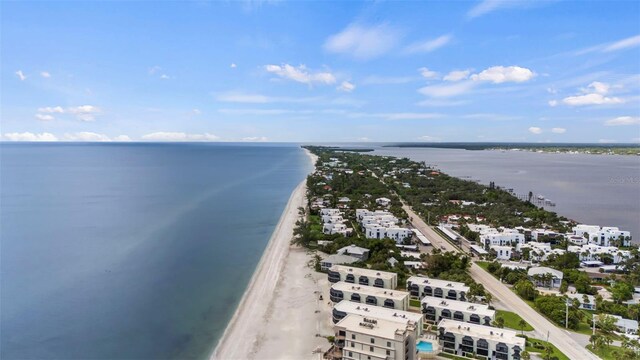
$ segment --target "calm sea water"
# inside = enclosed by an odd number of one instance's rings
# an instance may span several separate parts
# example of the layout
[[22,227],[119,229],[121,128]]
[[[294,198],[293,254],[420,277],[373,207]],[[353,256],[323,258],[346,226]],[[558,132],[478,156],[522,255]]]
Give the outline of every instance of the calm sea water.
[[640,156],[610,156],[602,155],[538,153],[519,151],[473,151],[454,149],[420,148],[385,148],[377,147],[373,154],[404,157],[434,165],[450,175],[458,177],[468,177],[486,184],[493,180],[497,185],[507,188],[513,188],[516,193],[525,194],[531,191],[535,194],[541,194],[557,204],[549,209],[567,217],[585,223],[604,226],[616,226],[631,232],[636,244],[640,239]]
[[1,329],[0,358],[5,359],[199,359],[207,357],[229,321],[292,191],[311,168],[308,157],[295,145],[149,144],[1,144],[0,149]]

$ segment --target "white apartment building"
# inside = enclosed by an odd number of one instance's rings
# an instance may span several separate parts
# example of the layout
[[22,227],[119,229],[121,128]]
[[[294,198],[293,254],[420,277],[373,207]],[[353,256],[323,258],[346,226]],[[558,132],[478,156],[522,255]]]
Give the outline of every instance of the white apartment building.
[[448,319],[443,319],[438,325],[438,336],[440,345],[443,351],[460,356],[464,356],[465,354],[474,355],[481,358],[507,360],[520,360],[521,354],[525,349],[525,339],[517,336],[517,332],[509,330],[462,322]]
[[412,230],[398,226],[397,227],[398,219],[392,214],[385,210],[370,211],[366,209],[356,209],[356,218],[359,222],[367,238],[373,238],[377,239],[388,238],[393,239],[397,244],[401,242],[412,235]]
[[551,244],[547,243],[533,242],[531,241],[521,245],[520,250],[522,253],[525,249],[529,249],[529,260],[533,261],[538,262],[542,261],[546,259],[548,255],[552,251]]
[[630,250],[620,250],[619,248],[612,246],[601,246],[594,244],[587,244],[580,246],[568,246],[567,251],[577,253],[581,262],[598,261],[602,261],[604,257],[610,257],[613,264],[617,264],[625,260],[631,256]]
[[340,265],[335,265],[328,270],[328,281],[332,283],[343,281],[349,283],[376,287],[380,288],[393,289],[397,288],[397,275],[396,273],[352,267]]
[[379,288],[371,286],[357,285],[344,282],[339,282],[332,285],[330,289],[330,300],[335,303],[346,300],[373,306],[381,306],[387,308],[407,311],[409,304],[409,293],[407,292],[389,289]]
[[485,249],[489,249],[492,246],[514,246],[519,251],[521,245],[525,243],[525,236],[515,230],[511,229],[502,232],[494,233],[493,232],[481,234],[480,237],[480,242],[484,245]]
[[340,210],[339,209],[331,208],[325,208],[320,210],[320,214],[321,216],[328,215],[340,215],[342,214]]
[[383,197],[382,198],[378,198],[375,200],[378,205],[385,206],[385,207],[389,205],[391,202],[391,200],[387,198]]
[[415,323],[416,327],[414,337],[417,338],[421,336],[423,332],[423,328],[424,318],[422,314],[413,312],[403,311],[376,306],[365,305],[347,300],[343,300],[335,305],[332,311],[332,319],[334,324],[338,322],[350,314],[358,315],[376,319],[381,319],[402,324],[406,324],[409,322]]
[[413,335],[415,331],[415,324],[407,323],[403,324],[383,319],[376,319],[359,315],[349,314],[334,326],[336,340],[335,345],[328,353],[330,359],[359,360],[414,360],[416,355],[416,339]]
[[496,252],[496,259],[501,260],[510,260],[513,254],[513,247],[509,246],[504,246],[494,245],[489,247]]
[[622,241],[621,246],[630,246],[631,242],[631,235],[629,231],[622,231],[615,227],[600,227],[596,225],[585,225],[581,224],[574,227],[573,229],[573,235],[579,236],[588,237],[589,243],[604,246],[614,246],[616,240],[621,239]]
[[443,319],[451,319],[459,321],[491,326],[492,321],[495,320],[495,310],[491,310],[488,305],[471,303],[462,301],[442,299],[428,296],[421,299],[421,308],[424,315],[425,321],[432,323],[437,323]]
[[407,281],[407,290],[413,296],[421,299],[426,296],[430,296],[438,298],[443,298],[451,300],[455,300],[466,301],[466,295],[469,291],[470,288],[463,283],[449,281],[418,276],[412,276]]
[[352,228],[348,228],[346,224],[342,223],[327,223],[323,224],[323,234],[330,235],[336,234],[340,234],[344,236],[347,236],[351,234],[353,229]]

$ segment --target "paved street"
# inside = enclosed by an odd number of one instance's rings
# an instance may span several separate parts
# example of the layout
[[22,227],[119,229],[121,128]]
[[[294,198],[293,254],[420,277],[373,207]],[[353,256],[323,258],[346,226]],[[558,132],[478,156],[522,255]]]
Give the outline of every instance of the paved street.
[[[588,336],[567,331],[559,328],[538,313],[507,287],[494,277],[474,263],[470,269],[470,275],[488,291],[493,295],[495,306],[515,313],[519,315],[535,328],[536,338],[549,341],[571,359],[579,360],[600,359],[583,347],[588,343]],[[430,227],[406,205],[402,207],[412,219],[412,225],[424,234],[432,243],[434,248],[444,248],[448,251],[460,251],[443,238]]]

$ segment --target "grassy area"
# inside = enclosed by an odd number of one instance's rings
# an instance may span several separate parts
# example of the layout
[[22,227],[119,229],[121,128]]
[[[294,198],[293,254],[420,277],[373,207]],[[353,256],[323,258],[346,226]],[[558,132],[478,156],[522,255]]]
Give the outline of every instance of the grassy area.
[[420,308],[420,300],[414,299],[410,299],[409,301],[409,305],[413,307],[417,307]]
[[560,360],[570,360],[566,355],[559,350],[552,344],[542,340],[531,338],[529,338],[527,342],[526,351],[533,353],[539,353],[544,354],[544,347],[549,346],[552,348],[552,356],[556,357]]
[[512,312],[501,310],[496,310],[496,317],[500,317],[504,319],[504,325],[505,327],[520,331],[521,330],[528,331],[532,331],[535,329],[525,321],[526,325],[523,327],[520,326],[520,321],[523,320],[518,314]]
[[609,346],[604,346],[594,351],[592,345],[590,344],[586,346],[588,350],[595,354],[599,357],[604,360],[618,360],[619,358],[614,355],[613,352],[620,349],[620,347],[614,346],[613,345]]
[[486,261],[476,261],[475,263],[486,271],[489,272],[488,270],[488,266],[490,262]]

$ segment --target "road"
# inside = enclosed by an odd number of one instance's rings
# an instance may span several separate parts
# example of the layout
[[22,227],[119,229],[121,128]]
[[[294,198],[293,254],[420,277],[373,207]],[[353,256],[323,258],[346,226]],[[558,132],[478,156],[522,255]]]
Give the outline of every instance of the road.
[[[470,269],[470,274],[476,282],[483,284],[484,288],[493,295],[494,302],[499,302],[501,308],[504,308],[519,315],[534,327],[537,338],[546,340],[548,334],[548,340],[572,360],[587,360],[591,359],[595,360],[600,359],[586,349],[583,344],[577,342],[572,336],[572,332],[566,331],[557,327],[544,317],[538,313],[507,287],[497,279],[474,263],[473,263]],[[449,251],[459,252],[460,250],[455,247],[436,232],[429,226],[407,205],[403,205],[403,209],[407,212],[413,226],[424,234],[432,243],[434,248],[443,248]]]

